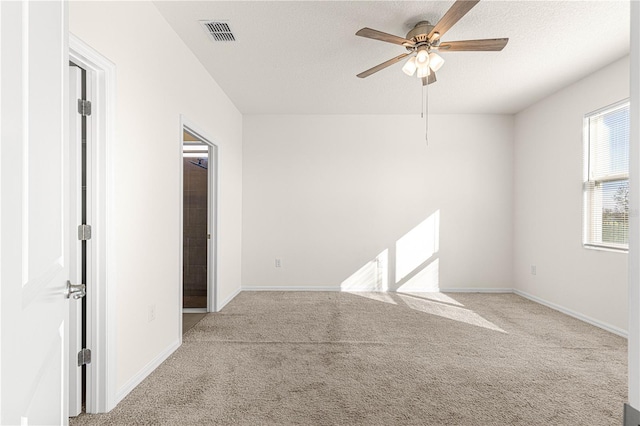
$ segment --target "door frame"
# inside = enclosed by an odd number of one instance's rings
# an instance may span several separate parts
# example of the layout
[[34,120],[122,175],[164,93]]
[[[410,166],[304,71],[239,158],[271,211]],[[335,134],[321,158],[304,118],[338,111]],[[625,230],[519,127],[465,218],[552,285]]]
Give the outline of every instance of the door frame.
[[69,60],[85,69],[93,91],[92,122],[89,138],[91,157],[86,160],[91,163],[89,168],[92,172],[89,191],[92,195],[90,208],[93,217],[92,230],[92,249],[88,254],[89,271],[91,275],[89,281],[94,285],[87,293],[87,345],[92,351],[92,360],[86,371],[86,413],[108,412],[119,402],[116,398],[116,291],[110,272],[114,270],[112,240],[109,232],[113,215],[112,194],[113,183],[112,158],[112,147],[115,141],[116,67],[113,63],[69,32]]
[[[83,221],[83,208],[82,179],[84,172],[89,179],[91,174],[89,170],[84,170],[82,150],[82,117],[78,110],[77,99],[91,100],[90,87],[84,84],[82,75],[85,71],[70,62],[68,66],[69,112],[68,151],[69,201],[69,230],[67,238],[69,238],[69,282],[75,284],[90,284],[82,279],[82,263],[83,257],[82,242],[78,239],[77,225],[84,223],[91,224],[91,220]],[[69,297],[68,332],[68,343],[69,351],[67,357],[69,378],[68,393],[69,417],[74,417],[80,414],[82,410],[82,367],[78,365],[77,359],[74,355],[82,349],[82,306],[86,296],[77,300]],[[87,147],[86,158],[91,158],[90,143]],[[86,209],[87,219],[91,217],[89,209]],[[90,242],[86,248],[90,251]],[[86,203],[89,208],[91,203]],[[90,268],[90,262],[86,265]]]
[[219,218],[218,205],[219,183],[219,144],[204,132],[194,123],[181,114],[180,119],[179,171],[179,262],[180,266],[179,283],[179,329],[181,337],[183,305],[183,253],[183,193],[184,189],[183,174],[183,158],[184,130],[192,134],[209,147],[208,174],[208,231],[214,238],[208,239],[207,292],[207,312],[218,312],[217,302],[218,262],[218,222]]

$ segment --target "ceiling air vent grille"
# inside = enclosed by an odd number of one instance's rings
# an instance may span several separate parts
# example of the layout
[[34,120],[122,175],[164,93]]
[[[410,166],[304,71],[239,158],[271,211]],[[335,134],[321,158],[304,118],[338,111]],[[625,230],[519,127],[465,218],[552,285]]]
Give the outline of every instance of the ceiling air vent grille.
[[230,41],[237,41],[228,23],[223,21],[200,21],[203,28],[209,35],[213,41],[219,42]]

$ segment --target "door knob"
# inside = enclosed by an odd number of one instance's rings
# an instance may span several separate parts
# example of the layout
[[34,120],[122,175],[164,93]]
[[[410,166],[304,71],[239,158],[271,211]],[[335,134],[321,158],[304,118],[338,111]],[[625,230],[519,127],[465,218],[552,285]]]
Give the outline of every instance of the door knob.
[[86,288],[85,284],[80,284],[74,285],[67,281],[65,293],[65,298],[73,297],[73,299],[80,299],[86,295]]

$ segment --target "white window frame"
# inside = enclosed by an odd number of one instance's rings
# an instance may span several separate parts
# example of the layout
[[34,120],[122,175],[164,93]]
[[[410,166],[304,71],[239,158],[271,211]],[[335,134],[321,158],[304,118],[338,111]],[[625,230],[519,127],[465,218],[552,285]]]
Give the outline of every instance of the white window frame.
[[[590,167],[591,157],[590,142],[590,122],[591,118],[629,106],[630,102],[628,98],[589,113],[584,115],[583,124],[583,228],[583,247],[590,249],[607,250],[611,251],[628,252],[628,243],[622,244],[602,241],[602,219],[601,208],[597,209],[592,208],[593,203],[601,202],[602,197],[597,197],[597,188],[605,183],[625,180],[629,182],[629,172],[597,176],[593,176]],[[599,213],[596,215],[590,215],[595,211]],[[591,187],[596,188],[591,191]]]

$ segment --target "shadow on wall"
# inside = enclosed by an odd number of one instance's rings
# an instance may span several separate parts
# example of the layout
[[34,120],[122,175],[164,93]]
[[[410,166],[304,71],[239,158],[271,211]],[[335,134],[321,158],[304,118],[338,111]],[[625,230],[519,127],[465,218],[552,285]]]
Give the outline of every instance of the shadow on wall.
[[439,292],[439,261],[438,257],[439,245],[440,210],[437,210],[395,242],[393,246],[386,249],[341,283],[341,291],[354,292],[366,291],[371,292],[384,292],[388,291],[407,292]]

